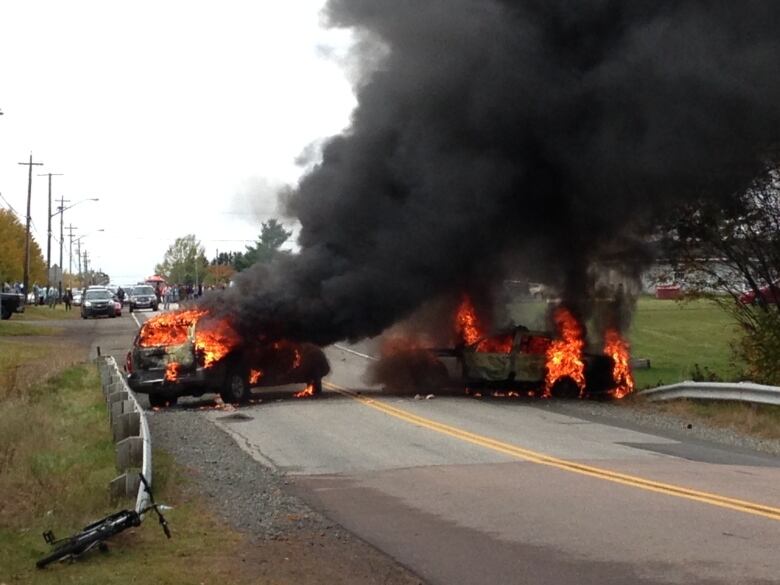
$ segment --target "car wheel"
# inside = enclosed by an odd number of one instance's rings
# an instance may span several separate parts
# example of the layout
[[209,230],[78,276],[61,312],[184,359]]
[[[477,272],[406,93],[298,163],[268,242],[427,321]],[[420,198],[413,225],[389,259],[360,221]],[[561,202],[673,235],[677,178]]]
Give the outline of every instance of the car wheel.
[[129,309],[129,313],[133,313],[134,310],[132,306],[130,306]]
[[246,402],[250,396],[250,389],[248,379],[246,373],[238,369],[230,369],[226,378],[224,387],[220,392],[220,396],[225,403],[239,403]]
[[322,394],[322,380],[323,379],[319,378],[309,383],[312,387],[313,391],[312,395],[316,396]]
[[580,394],[580,390],[575,381],[571,377],[566,376],[555,382],[551,389],[552,396],[556,398],[573,399],[579,398]]
[[7,320],[11,318],[12,312],[11,310],[6,308],[7,307],[2,307],[0,315],[1,320]]

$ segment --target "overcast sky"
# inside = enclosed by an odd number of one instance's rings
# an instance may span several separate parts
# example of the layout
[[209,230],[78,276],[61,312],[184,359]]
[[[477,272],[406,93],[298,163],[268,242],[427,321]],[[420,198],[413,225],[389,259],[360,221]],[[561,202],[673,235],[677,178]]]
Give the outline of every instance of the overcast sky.
[[[121,285],[149,276],[174,238],[195,232],[211,258],[217,251],[240,250],[258,235],[260,222],[277,214],[273,186],[295,180],[301,171],[294,160],[306,146],[345,128],[355,101],[341,63],[351,41],[348,32],[324,29],[319,14],[325,0],[265,1],[137,1],[131,3],[61,0],[14,2],[4,0],[0,22],[0,194],[24,217],[28,168],[16,164],[27,161],[30,153],[45,166],[33,168],[32,233],[46,254],[47,180],[41,173],[65,173],[53,179],[52,195],[76,201],[99,196],[100,202],[84,202],[65,212],[65,224],[73,224],[95,263]],[[59,262],[59,242],[52,242],[52,265]],[[64,265],[68,267],[68,243],[66,234]],[[58,216],[53,233],[59,238]]]

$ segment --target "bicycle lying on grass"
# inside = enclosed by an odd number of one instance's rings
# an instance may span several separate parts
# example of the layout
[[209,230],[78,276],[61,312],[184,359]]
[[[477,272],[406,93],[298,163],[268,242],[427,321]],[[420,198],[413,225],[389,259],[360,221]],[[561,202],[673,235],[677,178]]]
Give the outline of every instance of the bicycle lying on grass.
[[56,540],[51,530],[43,534],[44,540],[53,547],[53,551],[36,562],[37,568],[43,568],[54,561],[63,560],[72,560],[96,547],[103,551],[107,550],[107,546],[104,541],[113,536],[129,528],[140,526],[143,515],[150,511],[154,511],[158,515],[158,520],[167,538],[171,538],[171,534],[166,520],[161,511],[170,508],[155,503],[150,486],[143,474],[138,474],[149,497],[150,505],[138,512],[134,510],[124,510],[110,515],[87,526],[79,533],[63,539]]

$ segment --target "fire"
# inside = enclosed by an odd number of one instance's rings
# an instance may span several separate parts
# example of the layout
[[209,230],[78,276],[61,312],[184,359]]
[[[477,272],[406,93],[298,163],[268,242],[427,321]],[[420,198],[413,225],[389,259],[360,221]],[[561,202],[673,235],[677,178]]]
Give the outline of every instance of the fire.
[[456,333],[465,345],[471,345],[479,342],[476,347],[476,352],[493,353],[510,353],[512,349],[513,338],[513,334],[506,334],[485,338],[484,329],[477,318],[475,309],[469,295],[463,295],[461,303],[456,314],[455,323],[455,327]]
[[578,386],[581,398],[584,394],[585,386],[585,367],[583,359],[584,340],[582,327],[572,313],[564,307],[558,307],[553,315],[560,337],[552,341],[547,351],[546,358],[546,370],[544,396],[549,398],[552,394],[552,388],[557,381],[565,377],[570,378]]
[[314,396],[315,394],[314,386],[312,384],[308,384],[305,389],[301,391],[294,394],[294,398],[302,398]]
[[468,295],[463,295],[461,303],[458,308],[455,321],[455,326],[456,332],[465,344],[468,345],[475,343],[480,339],[481,335],[474,307]]
[[251,369],[250,372],[249,382],[253,385],[257,384],[262,377],[263,375],[263,371],[261,370]]
[[[140,333],[139,346],[146,348],[151,347],[183,345],[188,342],[193,331],[195,349],[201,357],[204,367],[211,367],[231,352],[239,344],[239,337],[226,319],[209,319],[207,310],[188,310],[165,313],[157,315],[146,322],[141,329]],[[170,377],[178,373],[178,368],[176,372],[170,371]]]
[[225,320],[216,320],[204,323],[203,327],[196,328],[195,337],[195,345],[196,349],[202,356],[204,367],[208,368],[219,361],[231,352],[238,344],[238,336],[229,323]]
[[608,329],[605,334],[605,339],[604,352],[607,356],[611,357],[614,363],[612,372],[615,385],[612,395],[618,399],[623,398],[634,390],[634,382],[629,363],[630,357],[628,342],[622,339],[618,331],[614,329]]
[[207,312],[199,310],[185,310],[187,311],[172,312],[159,314],[146,321],[141,329],[139,342],[140,348],[176,345],[187,343],[190,327],[200,319]]
[[178,378],[179,372],[181,368],[181,364],[174,362],[169,362],[166,367],[165,377],[164,379],[169,382],[175,382]]

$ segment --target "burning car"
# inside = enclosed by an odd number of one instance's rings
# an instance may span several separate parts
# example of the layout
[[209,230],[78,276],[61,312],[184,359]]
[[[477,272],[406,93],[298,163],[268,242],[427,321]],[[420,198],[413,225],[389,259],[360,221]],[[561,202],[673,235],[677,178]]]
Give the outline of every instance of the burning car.
[[555,396],[583,397],[600,395],[621,398],[634,390],[634,382],[630,371],[628,345],[615,329],[605,331],[602,352],[588,351],[583,328],[572,313],[564,307],[558,307],[552,314],[557,329],[556,333],[533,331],[521,326],[489,336],[483,334],[469,299],[464,297],[456,317],[456,329],[461,341],[455,348],[434,350],[436,356],[446,368],[450,378],[460,379],[468,389],[522,390],[548,397]]
[[218,393],[224,402],[235,403],[249,400],[251,387],[307,384],[301,395],[316,395],[322,391],[322,378],[329,373],[330,367],[322,349],[313,344],[264,339],[260,336],[253,340],[242,339],[227,320],[213,317],[203,310],[194,309],[160,314],[144,323],[134,341],[132,350],[128,353],[126,367],[130,387],[137,392],[148,394],[152,407],[175,403],[178,397],[188,395],[199,396],[208,392]]

